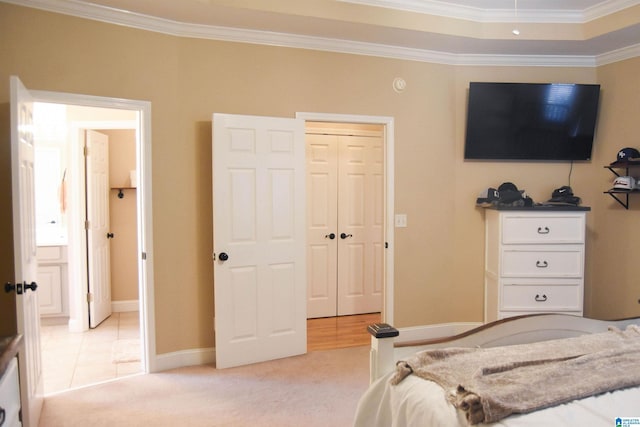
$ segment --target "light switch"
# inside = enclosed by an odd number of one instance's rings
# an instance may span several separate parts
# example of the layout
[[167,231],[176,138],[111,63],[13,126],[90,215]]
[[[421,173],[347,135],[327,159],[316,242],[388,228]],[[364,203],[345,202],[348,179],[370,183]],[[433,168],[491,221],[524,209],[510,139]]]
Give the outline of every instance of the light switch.
[[405,214],[396,214],[395,217],[395,226],[400,228],[401,227],[407,227],[407,215]]

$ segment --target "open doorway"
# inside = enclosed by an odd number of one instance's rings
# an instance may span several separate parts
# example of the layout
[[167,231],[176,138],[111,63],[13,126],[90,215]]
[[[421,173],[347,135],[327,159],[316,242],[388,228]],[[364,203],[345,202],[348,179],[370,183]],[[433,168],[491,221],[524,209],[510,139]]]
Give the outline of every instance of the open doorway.
[[[135,109],[112,108],[108,100],[99,101],[100,107],[64,103],[65,94],[47,94],[34,104],[36,125],[36,195],[38,255],[39,269],[38,273],[45,394],[95,383],[135,373],[148,372],[148,312],[145,298],[147,283],[142,264],[145,252],[140,228],[144,226],[144,212],[139,212],[141,196],[136,194],[139,182],[142,147],[141,112]],[[113,220],[101,237],[108,240],[106,250],[93,252],[88,208],[95,199],[100,199],[104,218]],[[101,173],[91,177],[86,154],[89,135],[98,136],[104,143],[105,156],[112,160]],[[88,285],[97,283],[94,272],[108,270],[106,284],[100,292]],[[100,174],[105,176],[104,190],[92,192],[96,187],[91,180],[100,180]],[[101,310],[96,309],[98,299],[101,303]]]
[[306,120],[307,182],[307,227],[308,315],[308,350],[336,348],[367,344],[370,340],[365,327],[371,323],[393,320],[393,252],[388,250],[393,240],[393,146],[393,119],[387,117],[353,116],[311,113],[300,113],[296,116]]

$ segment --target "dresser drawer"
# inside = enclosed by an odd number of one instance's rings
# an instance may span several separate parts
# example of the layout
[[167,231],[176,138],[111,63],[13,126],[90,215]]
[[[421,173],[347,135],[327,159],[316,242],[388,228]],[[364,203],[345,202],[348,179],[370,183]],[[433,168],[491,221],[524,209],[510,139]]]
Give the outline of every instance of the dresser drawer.
[[19,413],[21,407],[17,364],[17,358],[14,357],[10,362],[4,374],[0,380],[0,407],[4,412],[4,421],[3,426],[12,427],[20,426]]
[[502,250],[501,271],[501,277],[538,277],[547,278],[556,277],[579,278],[583,277],[584,265],[584,247],[579,245],[565,245],[565,246],[552,247],[528,248],[506,247]]
[[502,227],[501,240],[503,244],[580,244],[584,243],[585,237],[585,216],[582,214],[568,215],[570,214],[558,215],[531,215],[521,216],[515,214],[511,215],[505,215],[502,222]]
[[582,287],[579,285],[562,285],[554,284],[550,285],[528,284],[517,283],[519,284],[503,284],[500,310],[509,311],[527,311],[531,312],[544,311],[582,311]]

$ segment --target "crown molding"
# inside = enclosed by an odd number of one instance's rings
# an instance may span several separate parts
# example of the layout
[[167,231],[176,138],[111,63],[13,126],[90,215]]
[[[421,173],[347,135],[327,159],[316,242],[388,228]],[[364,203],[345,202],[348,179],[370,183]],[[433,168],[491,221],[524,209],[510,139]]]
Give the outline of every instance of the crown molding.
[[640,43],[635,45],[623,48],[600,55],[596,57],[596,66],[608,65],[609,64],[633,58],[640,57]]
[[484,23],[520,22],[525,23],[583,23],[583,16],[582,11],[572,10],[528,10],[518,8],[516,17],[515,8],[503,9],[485,9],[442,2],[435,0],[337,0],[341,2],[370,6],[376,6],[391,9],[465,20]]
[[609,0],[598,4],[590,8],[585,9],[584,14],[584,22],[588,22],[620,11],[640,4],[640,1],[636,0]]
[[501,9],[485,9],[462,5],[458,5],[435,0],[337,0],[341,2],[406,11],[484,23],[520,22],[525,23],[567,23],[576,24],[585,23],[639,4],[638,0],[606,0],[592,7],[582,10],[561,10],[557,9],[535,10],[518,8],[516,20],[515,8]]
[[578,67],[592,67],[633,57],[640,56],[640,45],[597,56],[537,55],[504,55],[460,54],[344,40],[273,32],[183,23],[72,0],[0,0],[4,2],[87,19],[177,36],[282,47],[296,48],[424,62],[452,65],[521,66]]

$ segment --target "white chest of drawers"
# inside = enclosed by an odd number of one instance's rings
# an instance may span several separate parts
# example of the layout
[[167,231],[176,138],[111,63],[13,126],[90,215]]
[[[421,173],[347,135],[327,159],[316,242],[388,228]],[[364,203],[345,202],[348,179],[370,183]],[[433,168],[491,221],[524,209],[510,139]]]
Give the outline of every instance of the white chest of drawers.
[[586,208],[582,210],[555,210],[500,210],[486,209],[485,285],[484,318],[485,322],[518,315],[543,312],[557,312],[578,315],[583,315],[584,262],[585,250]]
[[0,379],[0,425],[4,427],[20,427],[21,423],[19,415],[20,409],[20,399],[18,373],[17,362],[17,357],[13,357],[9,363],[5,372]]

